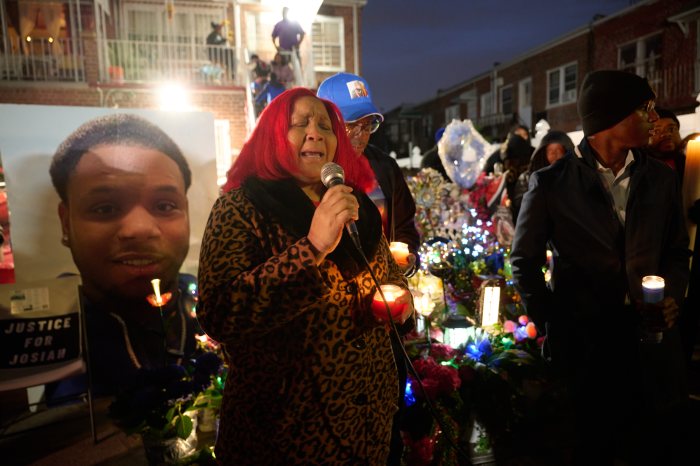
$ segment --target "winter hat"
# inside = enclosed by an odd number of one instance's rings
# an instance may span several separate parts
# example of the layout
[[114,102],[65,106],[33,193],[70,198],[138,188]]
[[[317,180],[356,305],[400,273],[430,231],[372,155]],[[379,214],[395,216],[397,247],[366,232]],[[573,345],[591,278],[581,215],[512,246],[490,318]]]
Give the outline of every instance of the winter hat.
[[357,75],[346,73],[337,73],[322,82],[317,91],[317,97],[333,102],[340,110],[344,120],[347,122],[354,122],[370,115],[374,115],[383,121],[383,116],[377,109],[373,103],[371,97],[371,92],[366,80]]
[[602,70],[589,73],[585,78],[582,85],[578,102],[578,112],[581,119],[584,135],[589,136],[609,128],[622,121],[645,102],[656,98],[655,94],[646,79],[628,72],[615,70]]

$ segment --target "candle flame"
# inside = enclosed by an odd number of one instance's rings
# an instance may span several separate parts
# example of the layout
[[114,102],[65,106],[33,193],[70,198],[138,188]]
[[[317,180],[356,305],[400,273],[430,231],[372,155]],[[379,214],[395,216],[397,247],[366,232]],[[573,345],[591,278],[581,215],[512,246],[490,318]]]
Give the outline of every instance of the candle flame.
[[665,286],[665,282],[663,278],[658,276],[644,276],[642,279],[642,287],[649,289],[663,289]]

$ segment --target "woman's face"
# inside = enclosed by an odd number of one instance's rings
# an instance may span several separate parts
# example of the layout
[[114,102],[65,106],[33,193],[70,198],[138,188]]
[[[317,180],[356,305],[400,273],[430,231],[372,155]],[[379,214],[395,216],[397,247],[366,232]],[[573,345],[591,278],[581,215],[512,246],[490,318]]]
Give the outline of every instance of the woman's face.
[[331,120],[325,107],[319,99],[309,96],[298,98],[294,104],[288,131],[288,139],[295,152],[298,171],[295,177],[300,186],[312,185],[320,183],[320,175],[323,165],[334,160],[337,144],[337,137],[333,132]]
[[564,157],[566,150],[562,144],[558,143],[550,143],[546,148],[546,157],[549,165]]

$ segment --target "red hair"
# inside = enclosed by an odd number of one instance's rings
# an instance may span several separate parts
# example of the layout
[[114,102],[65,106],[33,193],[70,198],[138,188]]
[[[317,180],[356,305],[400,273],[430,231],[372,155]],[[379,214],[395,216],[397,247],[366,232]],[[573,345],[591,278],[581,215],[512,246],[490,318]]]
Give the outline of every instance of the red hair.
[[[244,180],[250,177],[255,177],[267,180],[278,180],[292,178],[298,171],[296,160],[298,156],[287,137],[294,104],[299,98],[308,97],[318,98],[310,89],[296,87],[284,92],[271,101],[263,111],[254,130],[243,146],[240,153],[227,173],[227,181],[223,187],[224,192],[240,187]],[[318,99],[323,103],[330,117],[333,132],[337,138],[337,146],[333,161],[343,167],[345,174],[345,184],[366,193],[371,190],[374,182],[374,175],[366,157],[356,155],[345,130],[344,122],[340,112],[332,102],[322,99]]]

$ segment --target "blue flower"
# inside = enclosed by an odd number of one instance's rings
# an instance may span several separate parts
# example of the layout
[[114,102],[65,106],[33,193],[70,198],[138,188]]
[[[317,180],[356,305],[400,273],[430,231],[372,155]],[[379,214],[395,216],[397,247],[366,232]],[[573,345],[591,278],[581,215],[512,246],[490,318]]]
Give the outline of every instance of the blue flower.
[[411,381],[409,380],[408,379],[406,385],[405,390],[404,399],[406,407],[410,407],[416,403],[416,399],[413,393]]

